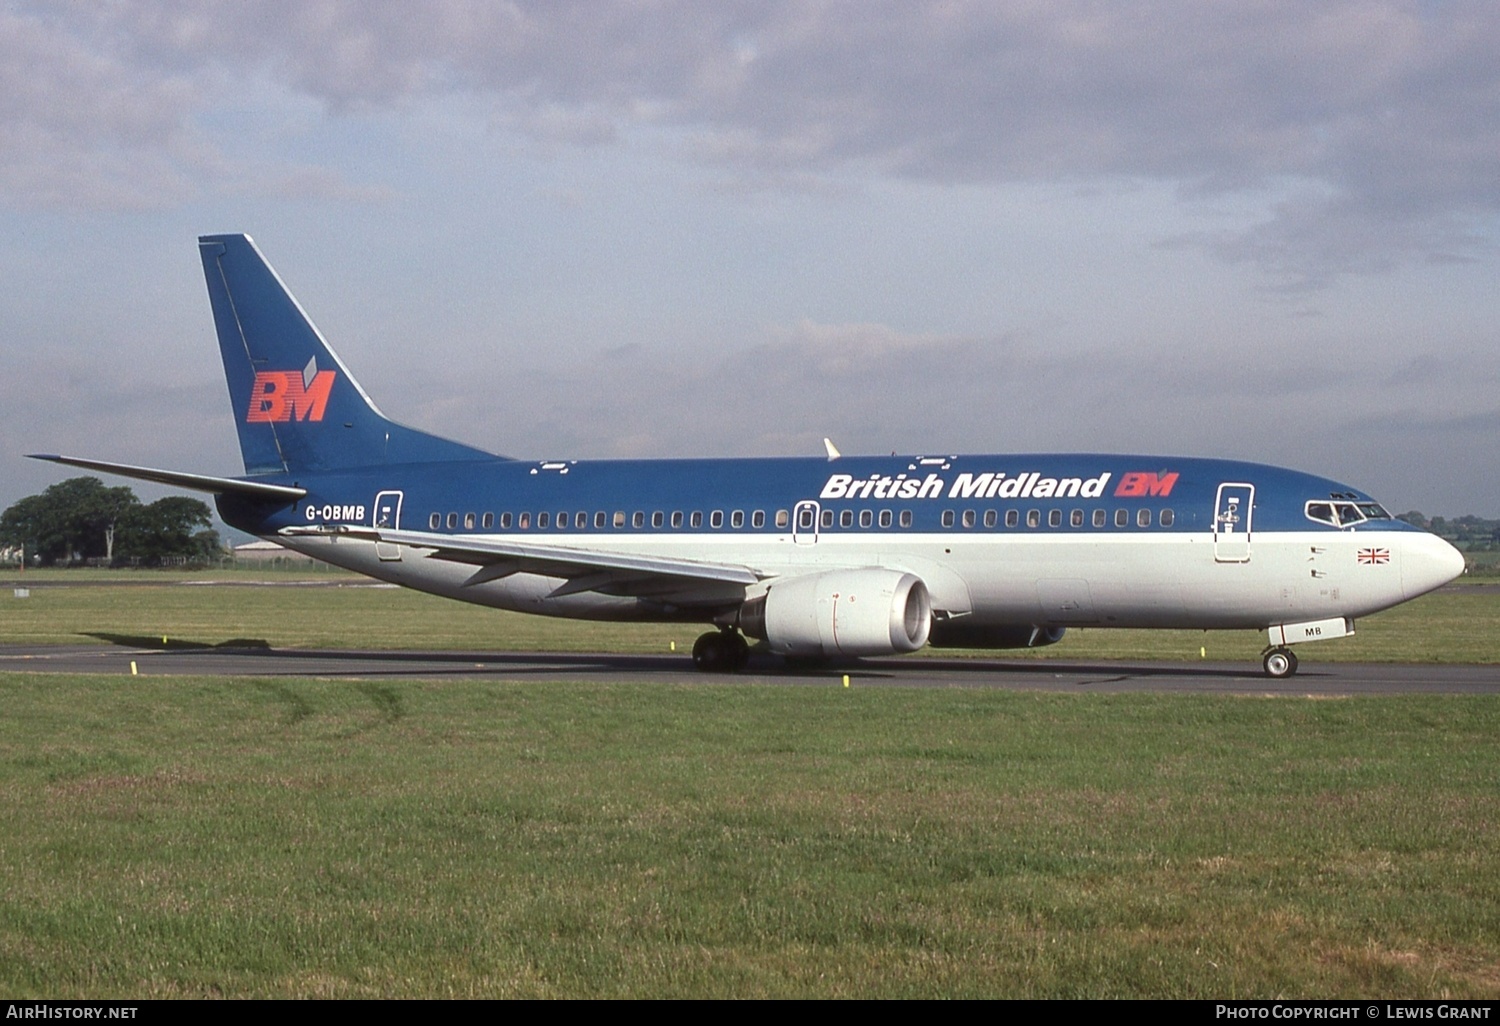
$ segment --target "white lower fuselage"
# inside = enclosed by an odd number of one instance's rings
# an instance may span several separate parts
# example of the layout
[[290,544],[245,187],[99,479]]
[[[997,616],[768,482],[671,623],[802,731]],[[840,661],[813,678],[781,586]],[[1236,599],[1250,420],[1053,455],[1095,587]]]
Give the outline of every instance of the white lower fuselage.
[[[830,534],[810,542],[787,535],[737,536],[723,533],[608,538],[610,551],[738,563],[752,567],[766,577],[765,584],[829,568],[881,567],[912,572],[925,581],[938,616],[971,618],[977,623],[1156,628],[1263,628],[1275,624],[1366,616],[1429,591],[1454,577],[1456,552],[1439,538],[1412,531],[1312,531],[1262,533],[1226,558],[1210,533],[1068,537],[967,532],[902,535],[897,546],[889,535]],[[708,621],[720,610],[757,594],[757,588],[707,582],[689,599],[666,602],[588,592],[551,597],[564,580],[525,572],[472,585],[473,566],[429,558],[424,549],[335,536],[271,538],[294,550],[375,578],[461,601],[536,614],[603,620]],[[589,536],[547,537],[548,544],[588,551]],[[475,535],[491,540],[536,540],[534,533]],[[1361,558],[1361,549],[1381,554]]]

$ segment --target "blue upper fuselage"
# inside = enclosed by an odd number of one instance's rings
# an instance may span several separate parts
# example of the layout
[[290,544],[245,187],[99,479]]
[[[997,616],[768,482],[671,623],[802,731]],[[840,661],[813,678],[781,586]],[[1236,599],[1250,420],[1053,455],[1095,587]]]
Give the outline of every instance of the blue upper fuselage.
[[[951,456],[560,461],[481,460],[383,466],[255,478],[308,489],[306,499],[276,509],[228,496],[219,504],[226,522],[255,534],[270,534],[284,527],[374,523],[376,495],[400,492],[400,528],[450,533],[529,531],[675,533],[701,531],[785,532],[798,504],[817,503],[820,530],[892,531],[1041,530],[1096,532],[1211,531],[1225,485],[1253,485],[1253,531],[1350,529],[1416,530],[1385,515],[1366,493],[1329,479],[1269,465],[1216,459],[1098,454],[1011,454]],[[1340,519],[1320,516],[1331,504],[1365,513]]]

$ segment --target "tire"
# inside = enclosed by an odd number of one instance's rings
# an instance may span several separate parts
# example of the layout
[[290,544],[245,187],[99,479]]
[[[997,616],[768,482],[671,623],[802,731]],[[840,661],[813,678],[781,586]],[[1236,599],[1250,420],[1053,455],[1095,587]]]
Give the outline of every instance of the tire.
[[1277,680],[1289,677],[1296,673],[1298,662],[1296,657],[1290,650],[1283,648],[1278,648],[1266,653],[1263,662],[1264,670],[1267,676]]
[[723,632],[713,631],[702,635],[695,641],[692,652],[692,658],[696,669],[702,672],[717,672],[723,669],[726,662],[726,647],[723,641]]

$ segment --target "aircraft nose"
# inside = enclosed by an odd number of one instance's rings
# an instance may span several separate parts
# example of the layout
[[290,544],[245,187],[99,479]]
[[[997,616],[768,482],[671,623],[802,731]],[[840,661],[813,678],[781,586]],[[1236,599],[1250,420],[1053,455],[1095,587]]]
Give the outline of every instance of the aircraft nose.
[[1464,571],[1465,563],[1462,553],[1446,541],[1432,534],[1412,534],[1405,539],[1402,547],[1401,570],[1404,597],[1410,599],[1431,591],[1454,579]]

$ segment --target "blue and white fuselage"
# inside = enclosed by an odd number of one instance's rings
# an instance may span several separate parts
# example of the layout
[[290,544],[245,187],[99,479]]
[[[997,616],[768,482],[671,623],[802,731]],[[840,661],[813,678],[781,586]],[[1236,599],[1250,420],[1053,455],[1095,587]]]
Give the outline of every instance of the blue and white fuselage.
[[821,657],[910,651],[924,644],[1009,647],[1049,643],[1067,626],[1259,629],[1271,632],[1266,671],[1281,676],[1297,667],[1287,644],[1349,634],[1353,620],[1431,591],[1462,572],[1463,558],[1448,543],[1393,518],[1370,496],[1341,482],[1262,464],[1202,458],[1089,454],[941,455],[761,459],[521,461],[500,457],[395,424],[379,413],[246,236],[209,236],[200,243],[247,473],[244,478],[213,478],[63,457],[51,459],[215,492],[225,522],[327,562],[415,589],[497,608],[590,619],[704,622],[722,629],[701,639],[694,656],[706,668],[729,667],[744,659],[742,632],[787,655]]

